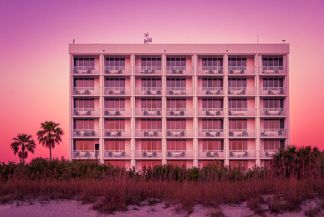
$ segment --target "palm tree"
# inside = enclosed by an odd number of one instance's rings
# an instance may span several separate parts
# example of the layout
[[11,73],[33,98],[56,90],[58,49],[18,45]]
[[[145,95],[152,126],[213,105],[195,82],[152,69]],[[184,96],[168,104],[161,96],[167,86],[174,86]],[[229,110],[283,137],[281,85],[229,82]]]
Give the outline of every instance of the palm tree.
[[34,153],[34,151],[36,147],[36,145],[31,135],[23,134],[18,134],[17,137],[16,137],[12,139],[11,148],[16,156],[17,153],[20,160],[20,162],[25,163],[25,160],[28,156],[28,152]]
[[56,123],[52,121],[46,121],[42,123],[41,124],[41,128],[37,133],[39,143],[41,143],[44,147],[49,148],[50,154],[50,160],[52,160],[52,149],[55,148],[55,145],[60,143],[61,141],[61,137],[63,134],[63,130],[59,127],[59,123]]

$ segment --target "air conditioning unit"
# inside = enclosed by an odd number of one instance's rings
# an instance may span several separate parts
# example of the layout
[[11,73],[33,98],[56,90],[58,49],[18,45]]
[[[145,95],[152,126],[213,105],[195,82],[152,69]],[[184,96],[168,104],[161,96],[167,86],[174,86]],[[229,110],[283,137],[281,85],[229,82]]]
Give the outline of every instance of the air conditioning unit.
[[158,136],[159,132],[158,134],[158,131],[144,131],[143,134],[145,137],[152,136]]
[[245,130],[233,130],[229,132],[229,136],[234,136],[239,137],[244,136],[248,136],[248,132]]
[[107,74],[111,74],[111,71],[107,69],[108,70],[105,70],[106,75]]
[[161,90],[151,90],[151,94],[154,95],[160,95],[161,94]]
[[74,132],[74,136],[81,136],[81,132],[79,130],[75,130]]
[[152,116],[161,115],[161,111],[160,110],[154,111],[148,110],[144,110],[143,113],[145,116]]
[[217,95],[221,94],[221,90],[217,89],[216,90],[212,89],[208,90],[206,90],[206,95]]
[[217,131],[208,131],[207,133],[206,131],[206,136],[211,137],[217,137],[221,136],[221,132]]
[[91,74],[92,70],[90,69],[89,68],[86,72],[87,74]]
[[109,136],[114,137],[119,137],[123,134],[122,133],[121,131],[108,131],[107,133],[106,131],[106,136],[108,136],[111,137]]
[[126,153],[123,151],[109,151],[108,154],[109,157],[116,158],[120,158],[125,157]]
[[169,130],[167,133],[168,136],[177,137],[184,137],[186,133],[184,132],[186,131],[175,131]]
[[182,158],[185,157],[185,152],[183,151],[168,151],[168,157],[178,158]]
[[206,153],[206,157],[211,158],[213,158],[218,157],[218,153],[214,151],[207,151]]
[[207,116],[216,116],[220,115],[220,111],[216,110],[218,111],[212,110],[207,110],[206,113]]
[[185,115],[185,111],[183,110],[170,110],[169,113],[169,115],[174,116],[184,116]]
[[246,151],[230,151],[230,157],[239,158],[247,157],[248,156],[248,152]]
[[154,151],[144,151],[142,154],[143,157],[149,157],[147,158],[153,157],[157,157],[157,153]]

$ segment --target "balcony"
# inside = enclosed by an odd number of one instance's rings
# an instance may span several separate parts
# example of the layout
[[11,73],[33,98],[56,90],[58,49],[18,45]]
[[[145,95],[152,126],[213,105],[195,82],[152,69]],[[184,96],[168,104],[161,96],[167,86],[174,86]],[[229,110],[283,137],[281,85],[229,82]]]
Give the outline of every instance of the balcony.
[[199,116],[207,116],[214,117],[223,116],[224,114],[223,108],[200,108],[199,111]]
[[130,131],[123,129],[104,129],[104,137],[115,138],[119,138],[130,137],[131,135]]
[[225,158],[225,154],[223,150],[199,150],[198,155],[199,158],[202,159],[215,159],[215,158],[219,159],[223,159]]
[[255,95],[255,88],[238,87],[229,87],[228,92],[229,95],[234,96],[240,96]]
[[139,129],[141,130],[137,130],[136,133],[136,137],[144,137],[148,138],[153,137],[162,137],[162,130],[160,129]]
[[120,108],[105,108],[104,111],[104,116],[107,117],[115,117],[130,116],[131,112],[130,113],[130,109]]
[[99,92],[97,88],[91,87],[74,87],[73,90],[73,95],[80,96],[94,96],[99,95]]
[[95,137],[99,137],[99,131],[96,129],[74,129],[73,132],[73,137],[88,138]]
[[185,87],[167,87],[167,95],[172,96],[181,96],[192,95],[192,91],[188,91],[190,90]]
[[162,68],[161,66],[157,67],[147,66],[136,66],[135,69],[135,74],[140,75],[162,75]]
[[135,114],[136,112],[136,116],[152,117],[161,116],[162,112],[162,108],[137,108]]
[[185,108],[167,108],[167,116],[176,117],[183,117],[192,116],[193,114],[192,110],[190,111]]
[[160,150],[136,150],[135,153],[135,157],[138,158],[154,159],[158,158],[162,158],[162,151]]
[[91,66],[74,66],[73,69],[73,74],[76,75],[100,75],[99,70],[96,70],[95,67]]
[[228,66],[228,74],[231,75],[253,75],[255,74],[253,70],[248,70],[246,66]]
[[223,129],[203,129],[199,130],[199,137],[203,137],[214,138],[224,137],[224,133]]
[[279,151],[277,150],[260,150],[260,158],[263,159],[272,159],[274,155]]
[[94,117],[99,116],[99,111],[93,108],[75,108],[73,111],[73,116],[77,116]]
[[99,151],[93,150],[74,150],[72,154],[74,159],[99,159]]
[[223,95],[223,87],[200,87],[199,90],[198,94],[202,96],[208,95],[206,96],[212,96]]
[[161,87],[143,87],[141,88],[136,88],[136,94],[138,95],[153,96],[157,96],[161,95],[162,89]]
[[130,68],[121,66],[105,66],[104,69],[105,75],[130,75]]
[[192,132],[185,129],[167,129],[166,132],[167,130],[167,135],[165,135],[169,138],[173,138],[175,137],[177,138],[192,137]]
[[104,90],[104,95],[115,96],[120,96],[127,95],[130,93],[126,92],[126,91],[125,87],[105,87]]
[[191,151],[185,150],[167,150],[167,159],[180,159],[191,158],[193,157],[193,153]]
[[282,87],[262,87],[264,88],[260,89],[260,95],[273,96],[279,95],[283,95],[286,94],[286,88]]
[[131,157],[129,153],[124,150],[104,150],[103,155],[104,155],[103,158],[106,159],[120,159],[129,158]]
[[287,129],[261,129],[260,135],[261,137],[272,138],[277,138],[286,137],[287,135]]
[[167,75],[192,75],[193,73],[193,68],[191,67],[171,66],[173,67],[168,66],[167,67],[166,71]]
[[241,108],[229,108],[228,111],[229,112],[228,115],[230,116],[234,116],[236,117],[241,116],[245,117],[246,116],[254,116],[255,114],[255,109]]
[[223,66],[204,66],[200,65],[197,71],[198,73],[198,75],[223,75]]
[[255,133],[251,131],[250,131],[247,129],[229,129],[229,137],[255,137]]
[[262,69],[262,74],[269,75],[281,75],[285,74],[284,67],[282,66],[263,66]]
[[286,115],[286,110],[283,108],[262,108],[261,111],[261,115],[264,116],[270,117],[273,116],[273,117],[284,116]]
[[254,150],[229,150],[229,159],[255,159],[256,155]]

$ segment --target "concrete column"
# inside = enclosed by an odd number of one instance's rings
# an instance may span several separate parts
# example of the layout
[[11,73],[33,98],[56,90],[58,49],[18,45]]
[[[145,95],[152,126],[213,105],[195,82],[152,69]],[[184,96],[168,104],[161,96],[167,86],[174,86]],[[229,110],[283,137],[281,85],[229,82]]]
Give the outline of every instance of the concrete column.
[[131,77],[130,75],[131,83],[131,96],[130,100],[131,108],[131,145],[130,149],[131,153],[131,167],[135,167],[136,166],[135,161],[135,135],[136,131],[135,122],[135,83],[135,56],[136,55],[132,54],[130,56],[130,65]]
[[99,84],[101,85],[99,88],[99,112],[99,136],[99,158],[100,163],[104,163],[104,138],[103,140],[104,134],[104,120],[103,115],[104,111],[104,96],[103,98],[104,92],[104,54],[100,54],[99,57]]
[[166,110],[167,103],[166,96],[166,54],[163,54],[162,57],[162,92],[161,90],[162,96],[162,163],[164,166],[167,162],[166,157],[167,149],[166,130],[167,127],[166,118],[167,111]]
[[224,166],[229,166],[229,139],[228,135],[229,129],[228,108],[228,54],[225,54],[223,57],[223,68],[224,78],[223,76],[224,82],[224,86],[223,90],[224,94],[224,135],[224,151],[225,157]]
[[198,167],[198,154],[199,150],[198,143],[198,132],[199,128],[198,123],[198,97],[197,99],[198,89],[197,91],[198,83],[197,75],[198,59],[197,54],[194,54],[192,57],[193,71],[192,81],[193,87],[193,95],[194,93],[193,102],[193,110],[194,114],[193,123],[193,137],[194,135],[193,144],[193,155],[194,159],[193,164],[194,167]]
[[255,99],[256,111],[256,115],[255,124],[256,130],[255,128],[256,136],[255,144],[256,158],[256,166],[260,166],[260,148],[261,144],[260,137],[261,128],[260,117],[260,95],[259,97],[260,91],[260,78],[259,74],[260,70],[260,56],[259,54],[255,54],[254,60],[255,64],[255,85],[256,95]]

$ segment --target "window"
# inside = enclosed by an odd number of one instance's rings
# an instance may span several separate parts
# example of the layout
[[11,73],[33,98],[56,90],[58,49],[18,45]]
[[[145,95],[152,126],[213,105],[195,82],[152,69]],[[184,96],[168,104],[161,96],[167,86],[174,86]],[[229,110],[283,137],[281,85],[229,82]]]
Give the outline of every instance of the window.
[[94,87],[94,79],[92,78],[75,78],[74,81],[74,87],[79,88],[86,88],[93,89]]
[[157,109],[161,109],[162,107],[162,101],[157,99],[141,99],[141,107],[143,111],[143,109],[146,110],[153,110],[153,111]]
[[186,141],[184,140],[168,140],[167,143],[167,150],[172,151],[185,151],[186,149]]
[[186,87],[186,79],[182,78],[174,78],[170,79],[171,78],[167,79],[167,88],[170,89],[185,89]]
[[229,120],[229,129],[232,130],[247,130],[247,120],[245,119],[231,119],[233,120]]
[[215,89],[213,88],[218,89],[222,89],[223,87],[223,81],[222,79],[214,78],[203,78],[202,81],[202,85],[203,89],[211,89],[209,88]]
[[264,121],[263,119],[263,129],[268,130],[274,130],[283,129],[284,127],[284,120],[269,119],[265,119]]
[[141,140],[141,141],[137,147],[137,150],[148,151],[161,151],[162,149],[162,144],[161,140]]
[[74,128],[80,130],[94,129],[94,120],[74,120]]
[[202,106],[203,110],[214,109],[219,109],[223,108],[223,100],[217,99],[203,99],[202,102]]
[[185,70],[186,68],[186,58],[184,57],[168,57],[167,60],[167,70]]
[[284,140],[272,139],[266,139],[268,140],[263,140],[262,145],[263,143],[263,149],[266,150],[278,150],[284,146]]
[[229,102],[229,108],[232,109],[247,109],[247,99],[229,99],[228,104]]
[[279,88],[283,88],[283,79],[281,78],[264,78],[263,81],[263,85],[264,89],[270,89]]
[[243,78],[229,78],[228,83],[230,89],[234,89],[237,90],[246,89],[247,87],[247,79]]
[[247,169],[248,167],[248,161],[240,160],[230,160],[229,163],[230,168],[238,168]]
[[78,109],[93,110],[94,110],[94,99],[75,99],[74,102],[74,108]]
[[162,84],[161,79],[153,78],[142,78],[141,81],[141,85],[142,89],[152,89],[152,90],[156,89],[160,89],[162,86]]
[[203,152],[204,151],[222,151],[224,150],[223,146],[223,142],[220,140],[202,140],[201,142],[201,146],[200,146]]
[[75,140],[74,143],[74,150],[87,151],[95,150],[95,144],[99,143],[98,142],[97,140]]
[[95,68],[95,62],[94,57],[75,57],[74,60],[74,68],[77,70],[94,70]]
[[123,78],[106,78],[105,81],[105,86],[106,88],[117,89],[124,89],[125,87],[125,79]]
[[270,70],[282,70],[283,68],[283,57],[281,56],[275,56],[271,57],[263,57],[262,64],[263,64],[263,68]]
[[232,151],[246,151],[248,149],[247,146],[247,140],[230,140],[229,143],[229,150]]
[[141,60],[141,70],[161,70],[162,63],[161,62],[161,58],[159,57],[142,57]]
[[247,65],[247,59],[244,57],[230,57],[228,60],[228,64],[230,69],[233,70],[245,70]]
[[137,161],[140,168],[152,168],[157,166],[161,166],[162,164],[161,160],[141,160]]
[[167,120],[167,129],[170,130],[186,130],[186,120],[182,119],[173,119],[171,120]]
[[213,70],[222,69],[223,65],[223,60],[222,58],[210,57],[205,57],[207,58],[202,58],[202,69],[205,70]]
[[167,108],[169,109],[178,110],[182,109],[186,109],[186,100],[184,99],[168,99],[167,102]]
[[202,119],[201,126],[203,131],[204,130],[215,130],[222,129],[223,127],[223,122],[222,120],[206,119]]
[[162,121],[159,119],[142,119],[141,122],[141,129],[144,130],[159,130],[159,132],[162,128]]
[[125,100],[123,99],[106,99],[104,102],[105,109],[114,110],[124,111],[125,109]]
[[125,129],[125,120],[121,119],[114,119],[112,120],[106,120],[104,124],[105,129],[115,131],[124,131]]
[[107,140],[106,142],[105,140],[104,146],[104,150],[113,151],[125,151],[125,140]]
[[263,107],[267,109],[283,109],[284,105],[284,100],[282,99],[264,99],[263,102]]
[[125,70],[125,58],[121,57],[107,57],[105,60],[105,65],[106,69],[111,70]]

